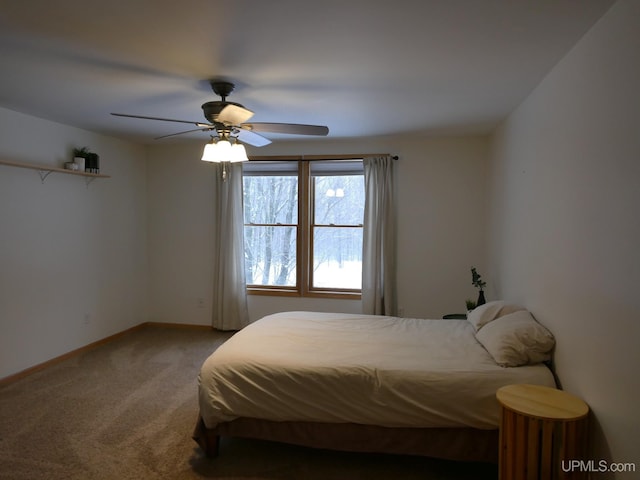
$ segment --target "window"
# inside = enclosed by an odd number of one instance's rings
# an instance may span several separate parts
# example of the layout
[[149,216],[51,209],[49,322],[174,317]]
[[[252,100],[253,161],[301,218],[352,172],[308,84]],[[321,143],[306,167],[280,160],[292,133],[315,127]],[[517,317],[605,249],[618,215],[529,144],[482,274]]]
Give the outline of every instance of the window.
[[245,258],[247,285],[251,293],[279,293],[312,296],[335,295],[359,295],[361,288],[362,258],[362,228],[364,209],[364,181],[362,160],[318,160],[272,161],[256,161],[243,164],[245,241]]
[[310,289],[332,289],[361,290],[362,276],[362,227],[364,212],[364,179],[361,162],[309,162],[311,207],[310,212],[311,255],[312,259],[310,281]]
[[297,267],[299,228],[298,221],[299,217],[298,192],[299,177],[297,163],[264,163],[243,165],[243,206],[244,210],[245,262],[247,284],[264,287],[297,287]]

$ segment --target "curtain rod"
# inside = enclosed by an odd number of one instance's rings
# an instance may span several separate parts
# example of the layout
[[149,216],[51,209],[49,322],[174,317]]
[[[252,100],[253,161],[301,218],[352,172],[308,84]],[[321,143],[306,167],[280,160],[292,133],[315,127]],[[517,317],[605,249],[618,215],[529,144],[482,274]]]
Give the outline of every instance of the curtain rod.
[[[344,160],[361,159],[366,157],[383,156],[390,154],[385,153],[383,154],[355,154],[333,155],[293,155],[271,156],[251,156],[250,161],[312,161],[335,160]],[[400,158],[396,155],[390,155],[392,159],[397,160]]]

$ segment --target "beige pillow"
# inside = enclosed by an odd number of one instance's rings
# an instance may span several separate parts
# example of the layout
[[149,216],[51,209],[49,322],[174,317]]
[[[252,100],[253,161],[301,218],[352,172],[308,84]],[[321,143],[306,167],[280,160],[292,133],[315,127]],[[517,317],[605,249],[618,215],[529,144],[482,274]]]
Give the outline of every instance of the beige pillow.
[[492,356],[497,364],[504,367],[513,367],[536,364],[550,360],[555,341],[553,334],[534,319],[530,312],[522,310],[498,318],[486,325],[476,333],[476,338]]
[[484,304],[467,313],[467,319],[474,327],[477,333],[483,326],[500,317],[517,311],[524,310],[524,308],[516,305],[511,305],[507,304],[503,301],[493,301]]

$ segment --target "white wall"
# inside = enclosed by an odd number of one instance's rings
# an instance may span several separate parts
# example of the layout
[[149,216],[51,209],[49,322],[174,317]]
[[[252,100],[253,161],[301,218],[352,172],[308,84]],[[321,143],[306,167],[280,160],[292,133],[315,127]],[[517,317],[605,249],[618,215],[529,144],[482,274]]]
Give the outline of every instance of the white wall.
[[[88,145],[100,154],[102,170],[112,178],[95,180],[87,187],[83,177],[52,173],[43,184],[36,171],[0,165],[0,379],[147,320],[205,325],[210,323],[212,279],[211,268],[211,166],[198,160],[203,145],[159,145],[147,148],[0,108],[0,157],[5,160],[59,166],[69,159],[72,147]],[[252,154],[319,154],[388,152],[399,155],[398,182],[399,303],[406,316],[438,317],[445,313],[463,311],[465,299],[476,296],[470,284],[469,265],[485,265],[483,237],[487,143],[487,137],[418,138],[402,137],[309,143],[279,142]],[[360,301],[249,296],[251,319],[276,311],[296,309],[360,312]]]
[[[267,147],[249,150],[249,155],[305,154],[389,153],[401,156],[398,165],[398,273],[399,305],[407,316],[437,318],[446,313],[465,311],[465,298],[475,298],[476,293],[471,285],[470,266],[475,264],[482,271],[485,250],[486,174],[488,139],[482,136],[433,138],[407,137],[301,142],[275,142]],[[199,161],[204,141],[195,145],[158,145],[151,147],[148,166],[149,244],[150,274],[149,284],[150,321],[209,324],[211,315],[212,253],[209,248],[212,236],[212,165]],[[274,311],[305,310],[361,312],[359,301],[250,296],[249,305],[252,321]],[[204,302],[200,309],[199,298]]]
[[[559,379],[565,389],[585,399],[594,412],[593,458],[640,464],[637,442],[640,426],[638,403],[640,396],[640,351],[637,344],[640,337],[640,209],[640,27],[640,1],[621,0],[601,19],[498,130],[493,147],[491,188],[491,272],[499,296],[524,304],[557,336],[555,360]],[[639,478],[640,472],[620,474],[619,478]]]
[[70,158],[72,147],[89,146],[100,155],[102,172],[113,177],[108,179],[96,179],[87,187],[84,177],[53,173],[42,183],[37,171],[0,165],[0,379],[140,323],[146,320],[146,192],[145,149],[121,141],[0,108],[0,159],[61,167]]

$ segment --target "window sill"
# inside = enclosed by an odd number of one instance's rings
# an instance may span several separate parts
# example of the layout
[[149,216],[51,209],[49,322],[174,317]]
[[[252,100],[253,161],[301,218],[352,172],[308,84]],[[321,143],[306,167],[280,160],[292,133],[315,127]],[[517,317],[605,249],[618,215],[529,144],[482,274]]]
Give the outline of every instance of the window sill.
[[247,287],[247,295],[268,296],[297,297],[310,298],[326,298],[350,300],[361,300],[361,292],[331,291],[333,290],[323,291],[300,292],[296,290],[282,289],[263,288]]
[[300,294],[297,290],[281,289],[261,288],[247,287],[247,295],[270,296],[278,296],[299,297]]

